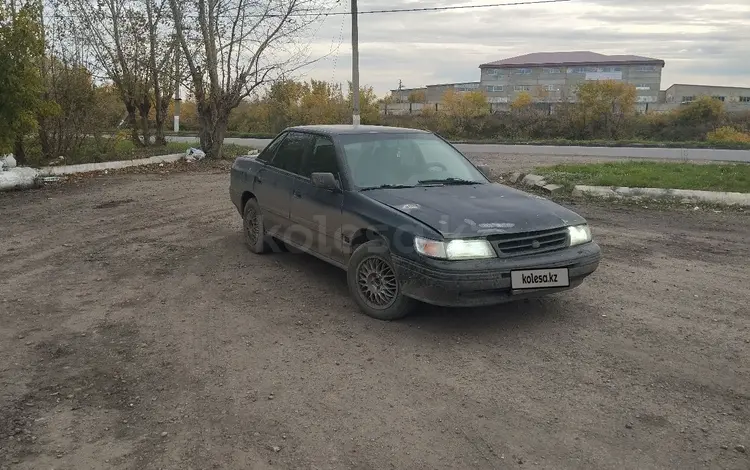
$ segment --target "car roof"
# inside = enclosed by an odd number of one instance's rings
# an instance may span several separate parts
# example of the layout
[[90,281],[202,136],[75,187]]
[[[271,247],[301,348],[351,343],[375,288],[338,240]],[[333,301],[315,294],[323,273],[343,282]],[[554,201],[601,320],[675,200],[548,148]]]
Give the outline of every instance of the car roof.
[[286,131],[291,131],[314,132],[333,136],[338,135],[376,134],[403,134],[412,133],[429,134],[430,132],[425,130],[409,128],[369,125],[361,125],[357,126],[349,125],[303,125],[286,128]]

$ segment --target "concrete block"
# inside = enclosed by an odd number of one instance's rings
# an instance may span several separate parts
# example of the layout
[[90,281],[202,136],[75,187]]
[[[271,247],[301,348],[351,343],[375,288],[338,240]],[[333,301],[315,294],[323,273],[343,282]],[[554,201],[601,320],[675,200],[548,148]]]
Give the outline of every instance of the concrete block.
[[543,187],[546,183],[544,177],[539,175],[529,174],[524,176],[522,180],[522,184],[529,186],[536,186]]
[[564,192],[564,188],[562,185],[552,184],[548,184],[544,186],[543,187],[544,191],[549,194],[560,194]]
[[616,197],[617,195],[612,189],[608,187],[596,186],[580,185],[576,185],[573,190],[572,195],[578,197],[586,195],[591,196],[608,198],[611,197]]
[[609,187],[597,186],[576,185],[573,191],[573,196],[579,196],[586,195],[598,197],[624,197],[634,199],[641,199],[645,198],[658,199],[677,199],[684,203],[691,202],[703,202],[727,205],[733,205],[745,207],[750,207],[750,193],[728,192],[717,192],[697,190],[672,189],[654,188],[633,188],[621,187],[614,189]]
[[510,175],[509,180],[512,183],[517,183],[523,179],[525,175],[519,172],[515,172]]

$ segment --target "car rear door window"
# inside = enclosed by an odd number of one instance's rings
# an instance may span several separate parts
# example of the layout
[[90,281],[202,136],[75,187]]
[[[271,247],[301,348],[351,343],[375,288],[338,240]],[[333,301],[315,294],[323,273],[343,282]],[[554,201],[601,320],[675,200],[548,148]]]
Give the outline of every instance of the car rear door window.
[[306,159],[301,172],[301,175],[309,178],[313,172],[325,172],[332,173],[338,178],[339,171],[335,148],[333,142],[330,138],[322,136],[315,136],[312,150]]
[[280,169],[294,173],[299,174],[305,152],[311,142],[312,136],[298,132],[289,132],[279,147],[273,159],[270,164]]

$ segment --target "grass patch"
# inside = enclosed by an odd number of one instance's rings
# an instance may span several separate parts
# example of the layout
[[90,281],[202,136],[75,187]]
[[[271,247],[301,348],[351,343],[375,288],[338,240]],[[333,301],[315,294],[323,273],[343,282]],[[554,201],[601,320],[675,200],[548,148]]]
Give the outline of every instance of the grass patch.
[[548,181],[570,187],[576,184],[617,187],[640,187],[739,192],[750,193],[750,164],[710,164],[674,163],[629,161],[627,162],[616,162],[585,164],[561,164],[537,169],[535,173],[546,176]]

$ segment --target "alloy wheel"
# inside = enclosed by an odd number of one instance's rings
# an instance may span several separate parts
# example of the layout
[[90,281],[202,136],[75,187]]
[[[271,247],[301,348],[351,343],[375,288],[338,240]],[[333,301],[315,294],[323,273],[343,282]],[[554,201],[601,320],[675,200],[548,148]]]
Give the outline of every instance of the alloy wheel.
[[376,256],[371,256],[363,260],[359,265],[357,269],[357,286],[362,299],[371,307],[375,309],[385,309],[391,306],[398,298],[398,286],[395,273],[390,264],[381,258]]

